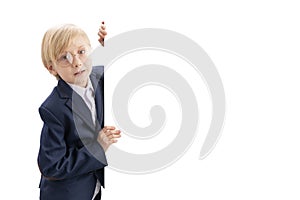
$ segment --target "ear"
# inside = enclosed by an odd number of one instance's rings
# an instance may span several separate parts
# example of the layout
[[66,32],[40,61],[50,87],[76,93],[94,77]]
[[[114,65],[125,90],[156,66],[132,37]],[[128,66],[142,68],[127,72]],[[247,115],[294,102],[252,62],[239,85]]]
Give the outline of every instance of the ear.
[[52,66],[54,65],[50,65],[48,66],[47,67],[48,71],[53,75],[56,76],[58,74],[56,70],[55,71],[55,67]]

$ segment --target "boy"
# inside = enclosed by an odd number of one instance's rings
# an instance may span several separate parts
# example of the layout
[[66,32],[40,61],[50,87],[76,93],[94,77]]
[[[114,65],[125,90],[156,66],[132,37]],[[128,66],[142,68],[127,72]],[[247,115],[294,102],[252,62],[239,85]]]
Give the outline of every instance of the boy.
[[[41,133],[40,148],[38,156],[38,164],[42,175],[40,183],[40,200],[97,200],[101,199],[101,189],[100,185],[104,188],[104,168],[107,164],[105,152],[111,144],[115,143],[120,136],[120,130],[116,130],[114,126],[103,126],[104,121],[103,72],[104,74],[103,66],[92,67],[88,56],[91,49],[90,41],[84,31],[74,25],[66,24],[61,26],[50,29],[45,33],[42,44],[42,60],[44,65],[49,72],[57,78],[58,84],[49,96],[39,108],[39,112],[44,124]],[[102,25],[98,34],[100,37],[99,41],[103,41],[106,34],[105,27]]]

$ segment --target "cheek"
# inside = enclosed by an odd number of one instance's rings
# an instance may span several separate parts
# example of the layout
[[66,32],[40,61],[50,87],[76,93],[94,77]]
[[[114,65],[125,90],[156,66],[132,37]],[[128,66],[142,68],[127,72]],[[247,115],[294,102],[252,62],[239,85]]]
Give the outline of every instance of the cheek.
[[92,62],[91,58],[88,58],[83,62],[86,67],[88,68],[92,68]]
[[58,74],[63,78],[71,77],[73,74],[70,70],[66,69],[63,69],[59,71],[58,70]]
[[87,64],[89,65],[85,65],[86,68],[88,72],[91,72],[92,71],[92,67],[91,64]]

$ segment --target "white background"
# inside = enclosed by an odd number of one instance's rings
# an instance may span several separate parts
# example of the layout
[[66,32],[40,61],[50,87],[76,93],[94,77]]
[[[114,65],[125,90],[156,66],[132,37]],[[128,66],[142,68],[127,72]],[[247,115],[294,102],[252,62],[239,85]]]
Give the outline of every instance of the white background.
[[39,138],[42,124],[38,114],[38,107],[51,91],[56,82],[43,67],[40,57],[40,45],[44,32],[53,25],[64,23],[73,23],[83,28],[89,36],[93,46],[97,46],[97,34],[99,24],[103,19],[108,26],[109,38],[129,30],[141,28],[160,28],[169,29],[183,34],[195,41],[206,51],[216,65],[224,84],[226,96],[226,119],[221,138],[212,153],[205,160],[198,160],[200,146],[197,138],[187,153],[175,164],[159,172],[145,175],[134,175],[124,174],[108,169],[106,176],[106,188],[103,193],[103,199],[215,199],[299,199],[300,161],[299,154],[300,150],[299,121],[300,117],[299,72],[300,33],[299,24],[300,15],[298,1],[237,0],[223,1],[218,0],[204,1],[163,1],[159,0],[145,1],[82,1],[72,0],[60,1],[56,0],[48,1],[2,1],[0,6],[1,34],[0,40],[1,70],[1,143],[0,147],[1,165],[0,177],[1,185],[0,199],[38,199],[39,194],[38,185],[40,177],[36,161],[39,145]]

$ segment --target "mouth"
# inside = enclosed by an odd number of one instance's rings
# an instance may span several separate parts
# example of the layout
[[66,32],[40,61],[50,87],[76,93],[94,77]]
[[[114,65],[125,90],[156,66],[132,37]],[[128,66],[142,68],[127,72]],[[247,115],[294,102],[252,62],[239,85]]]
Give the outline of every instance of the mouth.
[[87,70],[83,69],[85,70],[81,70],[75,73],[74,72],[74,76],[77,76],[82,74]]

